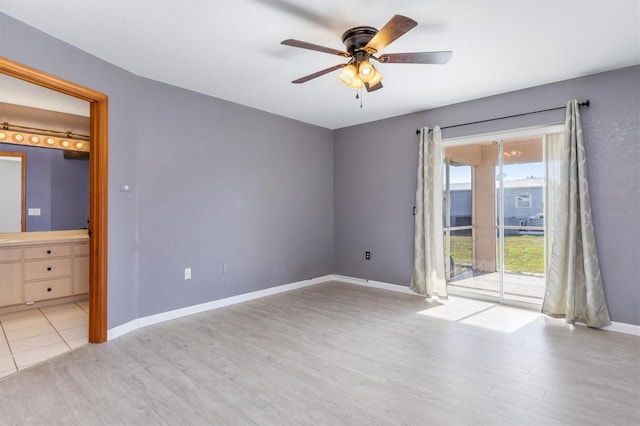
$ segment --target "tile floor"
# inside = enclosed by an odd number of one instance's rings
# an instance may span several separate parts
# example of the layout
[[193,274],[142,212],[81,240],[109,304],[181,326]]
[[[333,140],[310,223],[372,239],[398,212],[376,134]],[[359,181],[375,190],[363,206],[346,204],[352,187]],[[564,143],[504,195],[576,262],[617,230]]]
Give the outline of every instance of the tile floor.
[[88,339],[88,301],[83,301],[50,306],[7,314],[0,316],[0,378],[87,343]]

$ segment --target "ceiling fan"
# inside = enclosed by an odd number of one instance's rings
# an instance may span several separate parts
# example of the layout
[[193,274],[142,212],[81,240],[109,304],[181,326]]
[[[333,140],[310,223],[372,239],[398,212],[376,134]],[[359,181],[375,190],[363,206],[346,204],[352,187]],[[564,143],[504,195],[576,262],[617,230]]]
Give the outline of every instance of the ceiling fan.
[[370,63],[371,58],[380,63],[444,64],[452,57],[452,51],[419,52],[393,53],[378,55],[381,50],[416,26],[417,22],[410,18],[400,15],[395,15],[378,31],[375,27],[365,26],[360,26],[349,29],[343,33],[342,39],[347,51],[339,50],[289,38],[280,43],[284,45],[312,50],[350,58],[348,62],[330,67],[292,81],[295,84],[303,83],[342,68],[339,79],[350,88],[359,89],[365,88],[369,92],[382,89],[382,74]]

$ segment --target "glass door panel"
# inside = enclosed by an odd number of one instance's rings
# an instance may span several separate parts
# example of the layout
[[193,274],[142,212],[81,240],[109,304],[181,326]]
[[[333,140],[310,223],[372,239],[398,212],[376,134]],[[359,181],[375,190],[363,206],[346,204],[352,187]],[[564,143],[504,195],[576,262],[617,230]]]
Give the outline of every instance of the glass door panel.
[[[445,149],[445,164],[443,179],[444,184],[443,221],[445,232],[445,257],[449,290],[455,293],[467,293],[496,301],[500,294],[499,280],[496,279],[494,225],[495,209],[493,201],[495,172],[496,147],[491,143],[449,148]],[[488,176],[491,180],[490,185],[478,185],[479,181],[485,182]]]
[[507,141],[502,144],[502,166],[504,233],[503,299],[524,303],[541,304],[544,294],[545,246],[544,203],[545,173],[542,138],[515,141]]
[[466,294],[507,303],[540,305],[544,294],[544,254],[545,246],[544,205],[545,172],[543,160],[542,137],[523,140],[502,142],[498,141],[446,148],[444,152],[445,162],[443,169],[443,216],[446,268],[449,292]]

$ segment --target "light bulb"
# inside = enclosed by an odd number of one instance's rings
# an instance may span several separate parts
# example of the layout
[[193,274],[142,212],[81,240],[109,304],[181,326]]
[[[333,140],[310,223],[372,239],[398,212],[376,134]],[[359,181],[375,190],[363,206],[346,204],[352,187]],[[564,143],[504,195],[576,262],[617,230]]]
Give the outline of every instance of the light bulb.
[[3,140],[7,138],[7,134],[3,132],[0,132],[0,140]]
[[55,144],[55,140],[54,139],[49,137],[45,139],[45,143],[51,146],[53,146]]
[[374,76],[376,71],[372,64],[366,60],[359,63],[358,68],[358,75],[360,79],[364,82],[369,82]]
[[22,142],[24,139],[23,135],[19,134],[14,134],[13,137],[14,141],[18,142]]
[[39,143],[40,142],[40,138],[37,136],[31,136],[30,138],[30,142],[34,143],[35,144]]

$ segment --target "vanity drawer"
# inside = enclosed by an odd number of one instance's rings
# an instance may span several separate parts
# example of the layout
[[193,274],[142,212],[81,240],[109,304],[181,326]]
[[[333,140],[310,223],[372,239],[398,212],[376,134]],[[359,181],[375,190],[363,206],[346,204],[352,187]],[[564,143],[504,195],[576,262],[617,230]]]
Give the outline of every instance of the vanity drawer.
[[87,243],[83,243],[81,244],[74,244],[73,247],[73,252],[74,256],[80,256],[89,255],[89,244]]
[[18,261],[22,258],[21,248],[6,248],[4,249],[0,249],[0,262],[9,261]]
[[68,276],[71,276],[72,266],[71,258],[64,258],[60,259],[52,259],[37,261],[24,262],[24,281],[56,278]]
[[68,296],[72,295],[73,287],[71,278],[65,278],[63,279],[57,279],[37,282],[25,283],[24,286],[24,298],[25,302],[35,301],[56,298]]
[[56,257],[63,257],[71,255],[71,245],[46,245],[30,247],[25,247],[24,250],[23,256],[25,260],[32,259],[38,259]]

